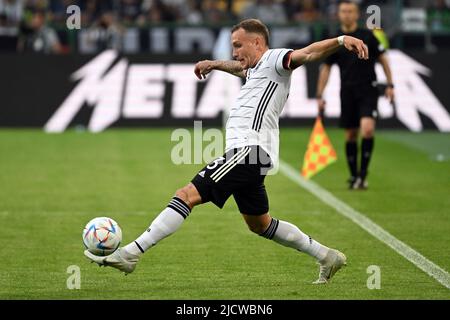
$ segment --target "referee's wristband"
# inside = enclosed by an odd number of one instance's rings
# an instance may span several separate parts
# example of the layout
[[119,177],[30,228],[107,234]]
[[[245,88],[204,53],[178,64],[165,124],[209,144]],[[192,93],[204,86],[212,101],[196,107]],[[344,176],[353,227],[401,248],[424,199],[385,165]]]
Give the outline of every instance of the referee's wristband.
[[387,85],[388,88],[392,88],[393,89],[394,88],[394,84],[390,83],[388,84]]
[[337,36],[338,44],[341,46],[345,45],[344,44],[344,38],[345,36],[343,35],[338,37]]

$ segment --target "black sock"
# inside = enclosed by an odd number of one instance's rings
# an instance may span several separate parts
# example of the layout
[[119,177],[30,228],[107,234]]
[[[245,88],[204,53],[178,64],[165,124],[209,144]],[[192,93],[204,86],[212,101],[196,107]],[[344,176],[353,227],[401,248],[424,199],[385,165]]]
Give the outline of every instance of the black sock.
[[346,144],[346,155],[349,168],[352,177],[356,177],[357,175],[357,155],[358,151],[357,142],[347,141]]
[[362,140],[361,149],[361,161],[360,176],[363,180],[367,176],[369,163],[370,161],[374,145],[374,139],[373,137],[371,138],[363,138]]

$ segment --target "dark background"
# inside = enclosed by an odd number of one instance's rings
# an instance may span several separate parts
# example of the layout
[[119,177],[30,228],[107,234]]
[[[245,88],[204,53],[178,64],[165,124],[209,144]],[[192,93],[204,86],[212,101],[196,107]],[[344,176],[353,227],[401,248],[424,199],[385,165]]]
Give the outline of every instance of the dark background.
[[[1,72],[0,83],[0,127],[43,127],[52,115],[77,84],[69,79],[71,74],[93,58],[95,56],[74,54],[64,55],[21,54],[12,53],[0,55],[0,68]],[[450,69],[450,51],[441,50],[434,54],[428,54],[420,50],[408,50],[404,52],[432,70],[432,76],[423,79],[445,107],[450,111],[450,90],[448,73]],[[146,127],[163,126],[192,125],[193,118],[189,119],[176,119],[172,118],[169,110],[172,91],[171,83],[167,83],[165,98],[165,110],[162,118],[156,119],[121,119],[115,123],[113,127],[128,126],[142,126]],[[192,63],[209,57],[198,55],[161,55],[139,54],[139,55],[125,55],[129,63]],[[314,97],[319,63],[307,65],[308,91],[310,97]],[[73,120],[71,125],[87,125],[93,108],[85,105]],[[378,127],[393,128],[400,128],[405,127],[395,118],[380,119]],[[301,119],[281,119],[281,125],[311,125],[311,119],[303,118]],[[221,116],[214,119],[195,119],[199,120],[205,120],[204,125],[221,125]],[[422,115],[422,122],[425,128],[436,128],[431,120]],[[337,119],[328,119],[328,124],[333,125],[337,124]],[[203,84],[199,84],[198,92],[202,92]]]

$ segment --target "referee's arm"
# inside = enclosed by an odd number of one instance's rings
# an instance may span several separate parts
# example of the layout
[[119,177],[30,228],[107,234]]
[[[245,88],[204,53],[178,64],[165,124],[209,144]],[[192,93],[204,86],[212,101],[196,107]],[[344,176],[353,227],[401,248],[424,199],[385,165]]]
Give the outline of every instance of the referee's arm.
[[356,53],[360,59],[364,59],[367,60],[369,56],[368,48],[362,40],[349,36],[341,36],[339,37],[325,40],[313,43],[305,48],[294,50],[290,56],[290,61],[289,65],[290,69],[294,69],[306,63],[320,60],[330,55],[338,50],[342,45],[348,50]]
[[387,79],[387,86],[385,91],[385,95],[392,103],[394,100],[394,88],[392,74],[387,58],[385,54],[386,53],[381,53],[378,58],[378,62],[381,64]]
[[331,65],[326,63],[325,63],[321,65],[320,70],[319,77],[317,85],[316,97],[318,101],[318,108],[319,114],[323,113],[325,109],[325,106],[326,102],[323,98],[322,95],[328,82],[331,69]]

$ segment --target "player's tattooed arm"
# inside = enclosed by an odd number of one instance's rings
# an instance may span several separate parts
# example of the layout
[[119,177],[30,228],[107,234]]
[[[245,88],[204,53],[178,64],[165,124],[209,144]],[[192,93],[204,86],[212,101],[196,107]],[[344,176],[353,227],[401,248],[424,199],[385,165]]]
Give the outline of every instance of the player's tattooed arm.
[[218,70],[226,72],[238,77],[242,78],[246,78],[246,70],[243,69],[240,62],[232,60],[228,61],[222,60],[205,60],[198,62],[195,66],[194,72],[199,79],[205,79],[207,74],[208,74],[213,70]]
[[304,48],[296,50],[292,52],[289,67],[293,69],[307,63],[323,59],[335,52],[342,46],[351,51],[357,54],[359,59],[367,60],[369,56],[368,48],[362,40],[349,36],[342,36],[340,37],[316,42]]

